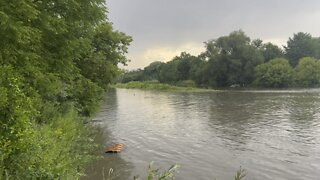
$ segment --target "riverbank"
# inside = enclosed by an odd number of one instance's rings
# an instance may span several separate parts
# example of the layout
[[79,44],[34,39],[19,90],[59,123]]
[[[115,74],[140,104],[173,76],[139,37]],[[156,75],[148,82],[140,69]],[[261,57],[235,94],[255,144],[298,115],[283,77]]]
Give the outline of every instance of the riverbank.
[[320,89],[318,88],[304,88],[298,87],[278,88],[274,88],[252,87],[238,87],[218,88],[212,89],[208,88],[192,87],[188,87],[173,85],[161,83],[157,81],[130,81],[132,82],[124,83],[119,83],[110,86],[111,88],[130,89],[134,89],[162,91],[167,91],[188,92],[207,92],[228,91],[232,91],[253,92],[273,92],[286,93],[291,92],[289,93],[300,92],[312,92],[317,91]]
[[156,81],[146,81],[142,82],[138,81],[130,81],[132,82],[124,83],[118,83],[112,86],[112,87],[116,88],[129,89],[137,89],[150,90],[169,91],[189,92],[201,92],[216,91],[212,89],[208,89],[193,87],[185,87],[177,86],[166,84],[161,83]]

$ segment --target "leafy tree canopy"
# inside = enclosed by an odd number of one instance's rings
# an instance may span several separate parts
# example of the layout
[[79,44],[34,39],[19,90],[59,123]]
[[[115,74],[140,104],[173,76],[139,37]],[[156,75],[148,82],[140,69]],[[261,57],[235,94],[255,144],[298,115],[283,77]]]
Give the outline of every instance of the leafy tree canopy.
[[93,114],[102,97],[102,93],[113,80],[119,71],[117,67],[118,63],[128,63],[125,54],[132,38],[120,32],[114,30],[111,23],[107,19],[107,10],[104,0],[70,0],[66,1],[48,0],[43,1],[27,0],[0,0],[0,112],[0,179],[6,178],[13,179],[77,179],[81,174],[90,152],[93,148],[87,127],[84,127],[82,119]]
[[294,79],[297,86],[310,87],[319,87],[320,83],[320,61],[314,58],[309,57],[305,57],[300,60],[294,72]]
[[287,87],[289,86],[292,80],[292,69],[287,59],[281,58],[275,58],[264,64],[259,65],[255,68],[256,72],[256,83],[261,86],[264,87],[272,87],[276,88]]
[[209,61],[210,67],[214,69],[212,69],[207,76],[213,77],[215,79],[211,85],[212,86],[230,86],[234,84],[238,84],[242,86],[245,86],[251,83],[254,79],[254,67],[264,62],[262,54],[258,51],[256,47],[250,43],[250,37],[246,36],[244,32],[240,30],[230,33],[230,35],[221,37],[216,40],[210,41],[205,44],[207,49],[205,53]]
[[294,36],[287,41],[287,45],[288,46],[284,47],[286,52],[286,56],[289,60],[290,64],[294,67],[298,64],[299,59],[303,58],[304,57],[311,57],[320,58],[319,56],[319,52],[318,48],[320,47],[320,43],[319,39],[315,38],[314,38],[308,33],[299,32],[299,33],[294,34]]

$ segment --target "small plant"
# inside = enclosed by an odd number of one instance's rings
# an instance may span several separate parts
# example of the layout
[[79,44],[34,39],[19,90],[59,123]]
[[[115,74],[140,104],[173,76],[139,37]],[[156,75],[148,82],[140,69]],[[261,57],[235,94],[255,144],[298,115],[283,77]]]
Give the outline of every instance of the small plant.
[[[171,180],[175,179],[174,176],[174,175],[180,167],[180,165],[174,164],[176,165],[172,165],[169,169],[162,172],[160,171],[162,170],[153,168],[153,163],[155,162],[150,162],[152,163],[149,163],[146,180]],[[247,171],[240,166],[240,168],[236,173],[234,180],[242,180],[246,177],[247,173]],[[111,180],[117,177],[117,176],[113,174],[113,169],[111,168],[110,167],[107,177],[105,177],[104,170],[103,168],[103,180]],[[139,177],[140,176],[134,176],[133,179],[136,180],[140,180]],[[215,180],[217,180],[216,178]]]
[[[154,169],[153,166],[153,162],[151,162],[148,167],[148,173],[146,179],[147,180],[173,180],[174,178],[174,173],[178,170],[180,166],[176,164],[171,166],[168,170],[166,170],[163,172],[160,171],[160,169]],[[134,180],[139,180],[138,176],[134,176]]]
[[242,169],[241,165],[240,168],[237,172],[234,179],[236,180],[240,180],[244,178],[247,174],[246,170],[244,169]]

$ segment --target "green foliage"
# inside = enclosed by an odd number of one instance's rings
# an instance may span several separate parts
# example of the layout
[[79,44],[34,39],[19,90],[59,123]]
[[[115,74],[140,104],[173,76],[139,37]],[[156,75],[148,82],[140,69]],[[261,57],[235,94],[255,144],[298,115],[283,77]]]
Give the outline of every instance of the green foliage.
[[[153,162],[151,162],[148,167],[148,170],[146,180],[173,180],[174,178],[174,173],[178,170],[180,166],[176,164],[177,165],[172,165],[169,169],[162,172],[161,173],[160,169],[154,169],[153,166]],[[135,175],[134,180],[138,180],[140,179],[136,176]]]
[[284,55],[283,51],[277,46],[271,43],[267,43],[262,46],[262,50],[261,50],[264,57],[265,62],[267,62],[272,59],[279,58],[283,57]]
[[196,57],[192,56],[189,54],[185,52],[182,52],[180,56],[178,56],[173,60],[177,60],[178,61],[177,70],[177,75],[179,80],[185,80],[189,79],[191,66],[191,61],[194,59],[196,59]]
[[246,170],[241,168],[240,166],[240,168],[237,172],[235,176],[234,180],[240,180],[244,178],[247,174]]
[[[125,83],[132,81],[142,81],[146,80],[144,78],[144,71],[140,69],[136,70],[134,70],[127,72],[123,72],[118,78],[118,82]],[[151,77],[147,79],[152,79]]]
[[193,56],[183,51],[180,56],[177,56],[170,61],[166,63],[159,62],[157,61],[152,63],[148,66],[143,69],[145,70],[138,70],[127,72],[119,82],[125,83],[131,81],[144,81],[157,80],[163,83],[173,84],[178,82],[192,79],[192,80],[196,81],[200,73],[200,69],[203,62],[199,57]]
[[177,86],[184,87],[196,87],[196,83],[192,80],[183,80],[185,81],[181,81],[177,82]]
[[[307,87],[319,87],[318,63],[304,60],[294,71],[293,76],[291,67],[295,67],[303,57],[308,56],[315,58],[320,58],[320,38],[315,38],[307,33],[300,33],[294,34],[294,37],[289,39],[284,51],[277,46],[271,43],[264,43],[259,39],[251,40],[243,31],[239,30],[230,33],[229,35],[205,42],[205,46],[206,50],[198,56],[194,56],[184,52],[165,63],[156,61],[144,68],[124,73],[118,81],[124,83],[132,81],[143,81],[158,80],[159,82],[178,86],[194,86],[194,84],[185,84],[185,82],[194,82],[197,87],[226,87],[235,86],[244,87],[254,85],[264,87],[286,87],[290,86]],[[269,64],[270,60],[288,58],[290,67],[282,60],[274,61]],[[292,82],[292,75],[293,77],[294,82]]]
[[[20,130],[19,144],[11,140],[9,144],[11,148],[9,152],[5,151],[6,156],[3,160],[1,166],[1,172],[5,171],[13,179],[18,179],[22,177],[25,179],[31,179],[35,178],[40,179],[73,179],[81,176],[84,170],[83,168],[88,162],[94,158],[91,154],[93,154],[92,150],[95,146],[92,139],[86,136],[92,132],[88,127],[84,127],[83,123],[75,121],[77,118],[74,112],[67,115],[56,119],[53,123],[29,129]],[[26,132],[27,137],[22,137],[20,136]],[[20,144],[24,143],[22,147]],[[6,147],[5,150],[10,149]]]
[[319,39],[313,38],[310,34],[301,32],[294,34],[293,38],[289,38],[287,42],[287,46],[285,47],[286,55],[286,56],[289,60],[290,64],[294,67],[298,64],[299,60],[300,59],[304,57],[311,57],[320,58],[319,53],[320,42]]
[[151,64],[144,68],[143,73],[143,79],[146,80],[150,81],[151,80],[159,80],[160,76],[160,72],[161,68],[164,63],[163,62],[155,61],[156,62],[152,62]]
[[1,121],[0,128],[0,173],[0,177],[5,174],[13,176],[18,172],[24,172],[24,169],[23,165],[30,160],[28,153],[33,146],[33,139],[35,131],[34,132],[33,122],[38,113],[32,104],[32,99],[28,98],[23,92],[21,88],[22,84],[21,79],[14,71],[12,67],[8,66],[0,67],[0,85],[1,89],[0,120]]
[[134,89],[144,89],[161,90],[175,90],[179,88],[176,86],[172,86],[168,84],[163,84],[156,81],[146,81],[142,82],[136,81],[132,81],[124,84],[120,83],[119,83],[114,86],[115,87],[119,88]]
[[[167,91],[180,91],[185,92],[183,91],[200,92],[207,91],[209,90],[197,88],[190,86],[180,87],[167,84],[160,83],[157,81],[145,81],[141,82],[137,81],[130,81],[132,82],[124,83],[118,83],[113,86],[113,87],[117,88],[134,89],[154,90]],[[189,83],[191,82],[186,82]]]
[[81,71],[80,73],[85,77],[96,83],[105,90],[108,86],[119,73],[117,66],[118,63],[126,64],[128,60],[126,59],[125,54],[127,51],[127,47],[132,40],[131,37],[127,36],[120,32],[114,31],[110,23],[105,22],[98,25],[94,30],[93,38],[92,42],[91,51],[87,54],[78,59],[77,64]]
[[91,160],[95,158],[92,154],[95,147],[92,137],[88,137],[93,131],[88,127],[84,127],[82,121],[77,121],[78,118],[76,114],[71,111],[70,113],[56,119],[51,123],[40,127],[35,137],[37,148],[34,148],[31,157],[34,157],[32,169],[30,169],[31,177],[40,177],[44,179],[53,179],[57,178],[64,179],[73,179],[82,175],[83,175],[85,165]]
[[306,57],[299,60],[299,64],[297,66],[294,71],[294,80],[297,86],[308,87],[319,87],[320,85],[320,61],[310,57]]
[[254,79],[254,67],[262,63],[263,63],[263,57],[260,51],[257,50],[256,46],[250,44],[250,38],[242,31],[236,31],[229,34],[231,35],[221,37],[216,40],[213,40],[206,43],[207,52],[204,52],[209,60],[209,68],[206,75],[204,76],[208,76],[210,86],[226,87],[230,86],[234,84],[238,84],[244,86],[248,85],[252,83]]
[[191,67],[189,73],[189,79],[193,80],[198,86],[205,85],[203,84],[208,84],[207,81],[206,77],[204,75],[206,72],[207,62],[199,57],[190,62]]
[[287,87],[289,86],[292,80],[292,69],[287,59],[281,58],[277,58],[272,60],[271,60],[267,63],[260,65],[256,67],[256,84],[263,87],[272,87],[276,88]]
[[[171,166],[169,169],[162,172],[158,169],[153,168],[153,162],[151,162],[148,167],[148,170],[146,180],[171,180],[175,179],[174,176],[180,167],[180,166],[176,164]],[[247,171],[241,167],[240,168],[236,173],[234,180],[241,180],[245,178],[247,174]],[[109,178],[107,179],[112,179],[111,174],[113,171],[113,169],[110,169],[109,174]],[[138,176],[134,176],[134,180],[139,180],[139,178]]]
[[74,82],[74,83],[72,87],[68,93],[75,104],[76,109],[84,116],[90,116],[94,113],[95,113],[100,101],[102,98],[103,89],[96,84],[89,80],[80,76],[80,78]]
[[174,83],[178,81],[178,71],[177,69],[179,62],[176,58],[175,60],[171,61],[168,62],[163,65],[162,66],[160,72],[159,81],[163,83]]
[[127,47],[132,39],[123,33],[113,30],[111,23],[107,21],[105,0],[94,0],[78,1],[74,0],[62,1],[49,0],[45,1],[20,0],[16,1],[2,0],[0,4],[0,140],[0,179],[6,178],[15,179],[76,179],[80,176],[87,161],[91,158],[89,154],[94,147],[91,136],[91,130],[83,125],[83,118],[92,115],[95,111],[104,91],[119,72],[118,63],[126,64],[127,60],[124,55],[127,51]]

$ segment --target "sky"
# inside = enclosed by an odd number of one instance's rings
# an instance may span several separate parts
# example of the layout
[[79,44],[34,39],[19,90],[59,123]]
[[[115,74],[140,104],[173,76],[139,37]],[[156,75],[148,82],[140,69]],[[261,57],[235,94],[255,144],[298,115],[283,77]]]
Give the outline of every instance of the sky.
[[320,0],[106,0],[109,13],[108,18],[112,22],[115,29],[132,36],[133,40],[130,46],[127,56],[131,61],[125,68],[130,70],[134,69],[143,68],[154,61],[168,61],[182,52],[187,52],[193,55],[197,55],[205,50],[204,45],[205,41],[218,38],[229,34],[230,32],[241,29],[252,39],[261,39],[265,42],[271,42],[280,46],[285,45],[289,37],[298,32],[306,32],[316,37],[320,36]]

